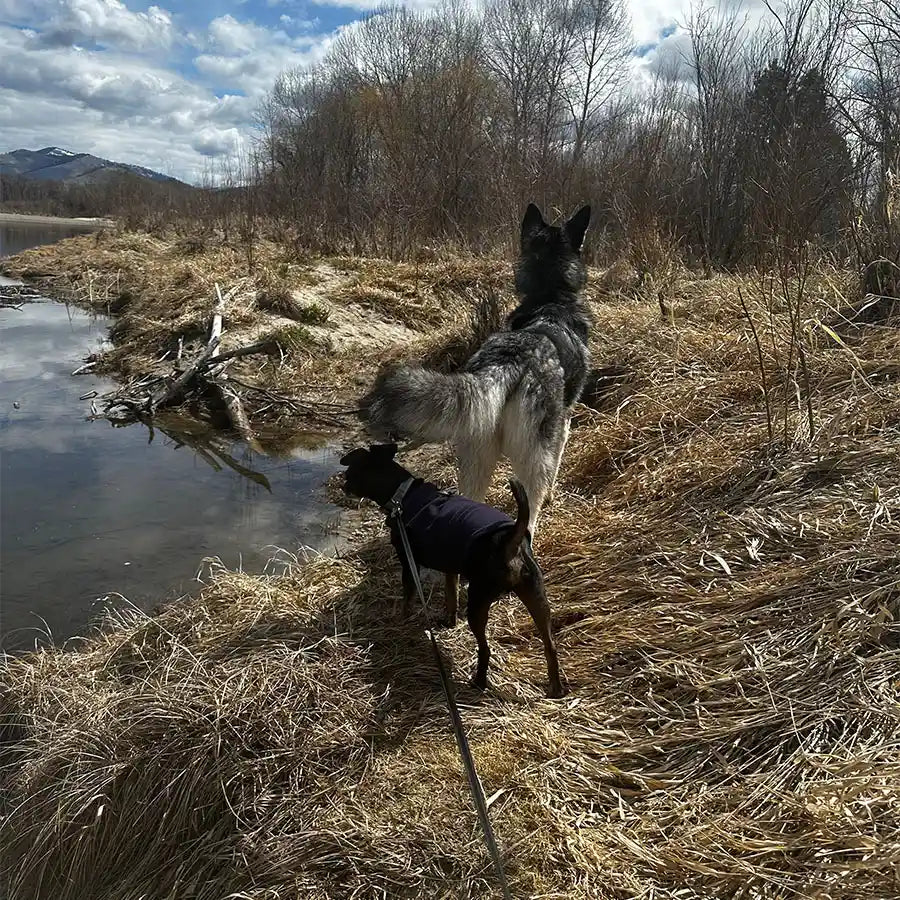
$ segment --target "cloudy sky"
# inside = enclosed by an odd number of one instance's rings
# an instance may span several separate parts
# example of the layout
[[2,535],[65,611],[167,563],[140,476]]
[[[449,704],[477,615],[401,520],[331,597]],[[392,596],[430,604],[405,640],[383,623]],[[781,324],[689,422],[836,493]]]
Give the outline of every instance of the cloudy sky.
[[[253,111],[280,71],[320,59],[338,31],[380,5],[380,0],[166,0],[160,5],[134,0],[0,0],[0,152],[54,146],[145,166],[192,181],[251,131]],[[660,44],[677,42],[680,0],[627,0],[643,63],[650,63]],[[434,5],[438,0],[406,0],[406,5],[422,8]]]

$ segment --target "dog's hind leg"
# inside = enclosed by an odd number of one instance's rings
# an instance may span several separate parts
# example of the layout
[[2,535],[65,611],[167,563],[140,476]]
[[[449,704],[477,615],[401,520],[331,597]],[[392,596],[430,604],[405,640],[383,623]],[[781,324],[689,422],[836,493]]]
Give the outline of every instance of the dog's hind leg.
[[569,437],[570,433],[570,421],[568,415],[564,421],[562,429],[562,437],[560,442],[554,471],[547,498],[547,504],[552,505],[555,499],[557,477],[558,473]]
[[541,577],[537,579],[530,579],[513,588],[515,592],[529,611],[543,642],[548,671],[549,683],[548,696],[552,698],[563,697],[564,691],[560,677],[557,653],[552,633],[551,612]]
[[534,456],[528,459],[513,460],[513,467],[525,488],[530,508],[529,531],[533,537],[536,532],[536,526],[539,515],[548,491],[553,482],[555,471],[556,452],[539,447],[534,449]]
[[530,507],[529,529],[533,537],[536,532],[537,521],[549,491],[553,487],[568,436],[568,425],[567,420],[550,438],[538,439],[529,446],[521,443],[506,449],[514,470],[526,490]]
[[457,444],[456,449],[458,463],[459,481],[458,489],[461,495],[480,502],[484,500],[500,455],[500,449],[497,441],[492,437],[479,443],[473,441]]

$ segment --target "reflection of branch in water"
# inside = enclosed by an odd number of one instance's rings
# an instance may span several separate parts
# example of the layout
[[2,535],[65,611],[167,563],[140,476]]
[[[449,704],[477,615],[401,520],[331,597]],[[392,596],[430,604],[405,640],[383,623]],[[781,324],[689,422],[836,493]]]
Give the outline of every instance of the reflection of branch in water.
[[217,448],[211,451],[228,466],[244,477],[262,486],[270,493],[272,493],[271,485],[268,479],[265,475],[239,463],[223,450]]
[[173,428],[164,428],[157,422],[157,429],[175,442],[176,446],[188,446],[193,450],[216,471],[222,471],[220,462],[245,478],[263,487],[271,494],[271,484],[266,476],[240,463],[216,442],[214,435],[189,434]]
[[178,449],[184,446],[188,446],[205,462],[215,471],[222,471],[222,467],[213,455],[204,447],[197,442],[185,436],[160,428],[161,431],[174,442],[174,449]]

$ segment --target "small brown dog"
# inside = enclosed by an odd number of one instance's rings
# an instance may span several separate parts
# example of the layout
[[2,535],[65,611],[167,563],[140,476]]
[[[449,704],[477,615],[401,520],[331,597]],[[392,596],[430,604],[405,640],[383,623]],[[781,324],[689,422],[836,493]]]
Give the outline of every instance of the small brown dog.
[[563,692],[542,572],[533,555],[528,530],[530,509],[526,493],[519,481],[509,482],[517,504],[517,520],[489,506],[439,490],[435,485],[416,478],[394,461],[396,443],[352,450],[340,460],[347,468],[344,491],[349,495],[371,499],[387,511],[392,543],[401,561],[405,609],[408,613],[415,591],[415,582],[404,552],[396,519],[390,513],[397,503],[417,565],[445,572],[447,624],[451,627],[456,624],[459,574],[469,578],[467,619],[478,645],[478,663],[473,685],[485,689],[490,653],[485,633],[491,603],[507,592],[514,591],[528,609],[543,640],[549,676],[549,697],[561,697]]

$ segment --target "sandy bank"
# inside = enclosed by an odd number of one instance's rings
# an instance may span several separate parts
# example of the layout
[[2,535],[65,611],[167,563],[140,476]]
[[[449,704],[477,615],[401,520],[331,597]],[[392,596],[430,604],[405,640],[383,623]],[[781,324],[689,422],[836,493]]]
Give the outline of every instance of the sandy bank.
[[102,218],[80,217],[62,217],[4,212],[0,211],[0,224],[9,225],[51,225],[97,227],[110,227],[114,224],[112,220]]

